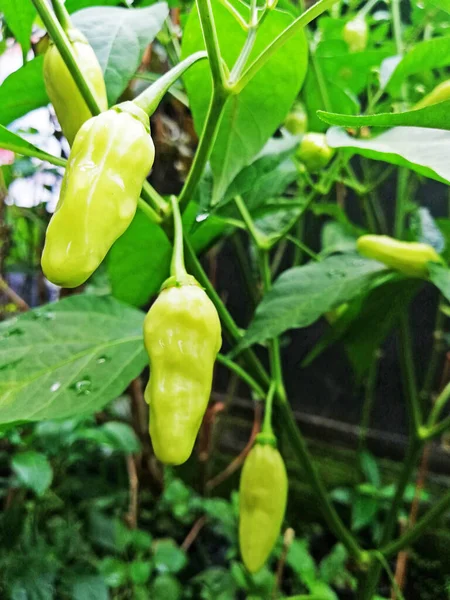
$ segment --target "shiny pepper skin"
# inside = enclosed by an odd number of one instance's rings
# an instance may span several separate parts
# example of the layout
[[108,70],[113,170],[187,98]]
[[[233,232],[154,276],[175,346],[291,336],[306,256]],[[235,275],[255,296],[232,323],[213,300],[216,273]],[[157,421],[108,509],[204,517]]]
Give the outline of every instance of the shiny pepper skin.
[[155,455],[161,461],[167,464],[178,465],[183,463],[190,457],[210,396],[214,363],[222,342],[220,321],[215,307],[205,292],[191,276],[181,285],[177,285],[169,278],[146,317],[144,324],[144,340],[150,363],[150,379],[145,391],[145,398],[150,407],[150,434]]
[[422,278],[428,278],[428,274],[427,262],[442,262],[442,260],[435,250],[430,246],[424,243],[406,242],[399,241],[388,236],[374,235],[367,235],[360,237],[357,241],[357,249],[361,255],[380,261],[389,267],[411,277]]
[[121,236],[131,223],[135,213],[142,186],[152,166],[154,159],[154,146],[150,136],[148,116],[131,103],[124,103],[86,121],[77,134],[71,151],[62,184],[59,201],[48,227],[41,261],[44,274],[49,280],[58,285],[70,288],[81,285],[98,267],[114,242]]
[[422,98],[419,102],[415,104],[414,109],[419,109],[439,103],[450,99],[450,80],[446,80],[437,86],[428,94]]
[[256,443],[245,460],[240,481],[240,498],[239,539],[241,555],[245,565],[251,573],[255,573],[263,566],[270,554],[279,536],[284,517],[286,507],[288,487],[288,480],[284,462],[278,450],[270,444],[264,444]]
[[343,32],[343,37],[349,48],[350,52],[361,52],[365,50],[367,46],[369,32],[367,23],[364,18],[357,17],[345,24]]
[[316,172],[326,167],[335,153],[335,150],[328,146],[325,134],[309,132],[304,135],[296,152],[297,157],[305,166],[308,171],[312,172]]
[[[51,43],[45,54],[44,61],[44,80],[47,93],[54,108],[62,130],[70,145],[73,143],[75,136],[82,124],[88,120],[92,115],[56,46]],[[79,30],[72,29],[68,34],[78,64],[92,91],[101,111],[105,111],[108,107],[106,89],[102,71],[93,49]]]

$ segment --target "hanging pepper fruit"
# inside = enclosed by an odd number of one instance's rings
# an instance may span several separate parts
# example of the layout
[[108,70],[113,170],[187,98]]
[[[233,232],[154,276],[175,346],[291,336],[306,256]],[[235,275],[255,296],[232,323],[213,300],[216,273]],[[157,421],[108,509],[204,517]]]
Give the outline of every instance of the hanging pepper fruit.
[[343,32],[343,37],[349,48],[350,52],[361,52],[365,50],[367,46],[369,32],[367,23],[363,17],[358,16],[345,24]]
[[283,459],[275,446],[275,437],[262,434],[258,435],[254,446],[245,460],[240,481],[239,538],[241,555],[245,565],[251,573],[255,573],[263,566],[270,554],[279,536],[285,513],[288,488],[288,479]]
[[303,134],[307,131],[308,121],[307,113],[303,104],[299,102],[294,105],[292,111],[288,115],[284,123],[285,128],[292,134],[295,135]]
[[216,308],[194,277],[187,274],[184,263],[183,230],[181,215],[176,197],[171,198],[174,229],[174,246],[171,265],[171,275],[162,286],[159,296],[148,312],[144,322],[144,341],[150,363],[150,378],[145,391],[145,398],[150,406],[150,434],[155,454],[162,462],[175,465],[182,464],[189,458],[210,397],[214,363],[221,344],[221,327]]
[[423,278],[427,278],[429,274],[427,264],[429,262],[437,262],[442,263],[442,260],[435,250],[427,244],[412,242],[405,242],[399,241],[388,236],[376,235],[366,235],[361,237],[357,241],[357,249],[363,256],[377,260],[383,263],[389,267],[411,277]]
[[162,285],[162,290],[146,316],[144,324],[144,340],[150,363],[150,379],[145,391],[145,398],[150,407],[150,434],[156,458],[167,464],[180,465],[189,458],[209,400],[211,390],[214,362],[221,345],[221,328],[217,311],[208,296],[193,277],[186,275],[182,277],[171,277]]
[[450,99],[450,80],[446,80],[437,86],[417,103],[414,105],[414,109],[419,109],[427,107]]
[[42,258],[42,268],[47,278],[55,284],[70,288],[80,285],[95,271],[116,239],[121,236],[131,223],[135,213],[142,186],[152,166],[154,159],[154,147],[150,134],[149,119],[146,113],[131,102],[125,102],[86,121],[77,134],[70,154],[62,184],[59,202],[48,226]]
[[[51,42],[44,56],[44,80],[47,93],[54,108],[63,132],[71,146],[75,137],[82,124],[92,117],[91,113],[56,46]],[[73,28],[66,31],[80,69],[91,89],[101,111],[105,111],[108,107],[106,89],[102,71],[93,49],[80,31]]]
[[309,132],[304,135],[299,146],[298,147],[296,153],[297,158],[303,163],[308,171],[313,172],[319,171],[328,165],[336,151],[327,144],[325,134]]

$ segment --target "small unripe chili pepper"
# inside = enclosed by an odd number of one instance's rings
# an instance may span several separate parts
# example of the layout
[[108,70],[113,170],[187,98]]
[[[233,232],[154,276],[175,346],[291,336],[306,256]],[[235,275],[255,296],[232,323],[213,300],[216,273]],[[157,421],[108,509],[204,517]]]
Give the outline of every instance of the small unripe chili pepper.
[[308,122],[308,118],[303,104],[299,102],[295,104],[292,111],[288,115],[284,123],[285,128],[292,134],[295,135],[304,134],[307,130]]
[[179,465],[185,462],[190,456],[210,397],[214,363],[221,344],[221,330],[220,321],[215,307],[205,292],[193,277],[186,275],[182,278],[171,277],[165,283],[157,299],[148,312],[144,324],[144,340],[150,363],[150,379],[145,391],[145,398],[150,407],[150,434],[156,458],[167,464]]
[[336,151],[327,144],[325,134],[309,132],[304,135],[296,152],[297,157],[305,166],[308,171],[313,172],[319,171],[328,165],[335,152]]
[[[44,80],[47,93],[54,108],[62,130],[70,145],[73,143],[75,136],[82,124],[92,117],[91,113],[64,61],[55,45],[51,42],[44,56]],[[70,29],[67,33],[79,67],[91,89],[101,111],[105,111],[108,107],[106,89],[102,71],[94,51],[82,33],[75,29]]]
[[264,434],[259,434],[254,446],[245,460],[240,481],[239,541],[241,554],[244,564],[251,573],[255,573],[263,566],[270,554],[279,536],[284,517],[286,507],[288,487],[288,480],[284,462],[279,452],[274,445],[274,438],[269,438]]
[[82,284],[92,274],[102,261],[112,245],[126,230],[134,217],[142,186],[152,166],[154,159],[154,146],[149,133],[149,117],[131,102],[125,102],[86,121],[77,134],[70,154],[62,184],[59,202],[48,226],[42,258],[42,268],[47,278],[54,283],[66,287],[75,287]]
[[450,99],[450,80],[446,80],[437,86],[417,103],[414,105],[414,109],[419,109],[439,103]]
[[399,241],[388,236],[376,235],[366,235],[361,237],[357,241],[357,248],[361,255],[380,261],[391,268],[411,277],[426,278],[429,276],[427,262],[442,262],[442,260],[435,250],[427,244],[412,242],[405,242]]
[[358,16],[345,24],[343,32],[343,37],[349,48],[350,52],[361,52],[365,50],[367,46],[369,31],[368,26],[364,18]]

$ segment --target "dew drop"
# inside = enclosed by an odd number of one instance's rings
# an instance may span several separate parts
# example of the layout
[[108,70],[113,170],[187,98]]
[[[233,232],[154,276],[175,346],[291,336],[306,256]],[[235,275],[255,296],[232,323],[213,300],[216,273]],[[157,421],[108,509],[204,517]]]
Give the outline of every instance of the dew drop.
[[204,221],[209,217],[209,213],[206,212],[198,215],[197,215],[196,219],[195,219],[197,223],[203,222]]
[[51,392],[55,392],[61,387],[61,383],[60,382],[56,382],[51,385],[50,390]]
[[92,382],[88,379],[84,379],[76,382],[70,386],[75,392],[78,396],[87,395],[91,393]]
[[103,355],[99,357],[98,357],[96,361],[98,365],[99,364],[103,364],[109,360],[109,358]]

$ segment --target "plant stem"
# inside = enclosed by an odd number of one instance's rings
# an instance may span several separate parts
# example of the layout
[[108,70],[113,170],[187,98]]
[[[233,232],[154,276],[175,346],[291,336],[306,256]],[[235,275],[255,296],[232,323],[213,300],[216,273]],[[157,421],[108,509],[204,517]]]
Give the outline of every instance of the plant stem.
[[367,431],[369,427],[372,411],[375,400],[375,394],[378,370],[379,349],[378,349],[373,353],[366,385],[365,397],[363,404],[358,446],[359,454],[363,451],[366,443]]
[[238,93],[247,85],[256,74],[280,48],[296,34],[314,19],[319,16],[334,4],[337,0],[320,0],[296,19],[265,48],[244,72],[240,79],[234,87],[234,92]]
[[153,208],[143,200],[140,197],[138,200],[138,208],[153,222],[158,224],[162,222],[161,218]]
[[251,5],[251,10],[250,21],[248,27],[246,40],[242,49],[230,74],[228,83],[231,87],[238,81],[245,66],[255,43],[258,25],[257,8],[257,4],[256,0],[252,0]]
[[45,0],[32,0],[35,7],[46,28],[48,33],[61,55],[64,61],[91,113],[94,116],[100,113],[100,109],[96,100],[77,63],[71,44],[65,32],[56,17],[49,8]]
[[[271,372],[272,380],[275,385],[276,391],[281,402],[286,402],[286,394],[284,386],[280,350],[279,338],[276,337],[269,341],[269,349]],[[267,293],[272,287],[269,254],[269,250],[260,248],[260,255],[261,273],[263,284],[264,293]]]
[[408,406],[409,422],[410,436],[413,438],[417,437],[422,425],[422,419],[420,402],[417,387],[415,375],[414,357],[412,351],[412,342],[408,322],[408,314],[404,311],[400,318],[400,358],[402,371],[404,391]]
[[177,200],[175,196],[171,196],[171,201],[174,230],[174,241],[170,272],[171,276],[176,278],[177,281],[180,281],[187,276],[184,260],[183,235],[183,226]]
[[214,19],[212,8],[210,0],[197,0],[197,7],[202,31],[208,56],[213,82],[215,90],[222,88],[224,83],[224,75],[221,54]]
[[154,113],[164,96],[172,85],[182,76],[184,72],[197,62],[207,58],[208,54],[202,50],[191,55],[178,64],[156,80],[156,81],[134,99],[133,102],[149,115]]
[[224,365],[230,370],[235,373],[239,378],[249,386],[257,397],[261,400],[265,398],[266,394],[262,388],[251,375],[235,362],[230,359],[226,356],[222,354],[217,354],[217,361]]
[[295,453],[299,458],[301,463],[305,470],[309,481],[315,493],[323,515],[328,525],[335,535],[344,545],[352,556],[359,561],[364,562],[365,558],[365,554],[361,549],[353,536],[343,523],[330,501],[326,490],[307,449],[306,444],[296,425],[291,409],[288,403],[279,403],[277,406],[277,414],[281,421],[282,427],[287,435]]
[[216,137],[225,105],[228,97],[228,91],[214,89],[206,119],[193,162],[190,170],[179,196],[179,204],[181,212],[183,212],[191,200],[203,172],[212,150]]
[[52,0],[52,5],[56,16],[64,31],[67,33],[73,28],[70,18],[69,14],[64,4],[61,0]]
[[399,538],[381,548],[380,550],[385,557],[388,557],[396,554],[404,548],[411,545],[416,540],[428,529],[432,527],[436,522],[450,507],[450,491],[448,491],[439,501],[435,503],[431,509],[418,521],[414,527],[410,529],[403,535]]
[[405,210],[407,199],[407,187],[409,175],[409,171],[405,168],[401,168],[398,173],[396,200],[396,208],[394,228],[394,237],[398,239],[402,239],[404,230]]
[[[396,523],[398,511],[403,501],[405,489],[409,482],[414,466],[423,446],[423,442],[416,440],[410,440],[410,444],[405,458],[403,470],[397,485],[396,492],[386,518],[381,543],[382,547],[386,545],[391,538]],[[381,565],[377,562],[373,562],[361,584],[361,588],[358,588],[358,600],[372,600],[376,590],[381,572]],[[385,555],[384,549],[380,551]]]
[[[441,363],[442,354],[445,350],[445,345],[443,342],[443,332],[446,316],[442,310],[444,303],[442,295],[439,296],[433,334],[433,344],[430,358],[421,393],[422,402],[425,403],[430,400],[434,388],[437,372]],[[430,415],[429,425],[434,425],[436,419],[433,419]],[[436,410],[441,410],[436,408],[436,403],[431,414]]]
[[265,246],[265,240],[262,234],[258,231],[248,210],[241,196],[236,196],[234,199],[237,208],[245,224],[249,234],[252,239],[257,247],[260,248]]
[[264,421],[263,419],[262,433],[263,433],[269,436],[274,436],[272,425],[272,415],[273,401],[276,390],[276,383],[272,382],[269,389],[265,402]]

